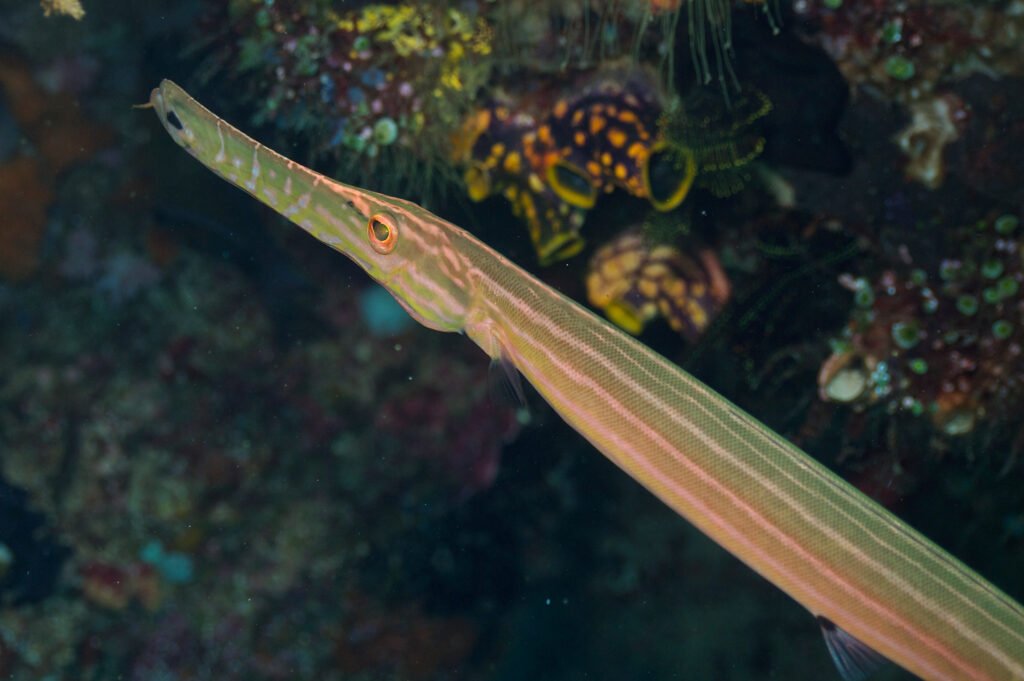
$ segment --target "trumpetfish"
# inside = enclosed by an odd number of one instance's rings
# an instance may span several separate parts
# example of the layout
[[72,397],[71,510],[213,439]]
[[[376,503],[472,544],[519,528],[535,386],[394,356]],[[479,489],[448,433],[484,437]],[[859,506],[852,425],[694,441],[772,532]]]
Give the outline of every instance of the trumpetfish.
[[846,681],[863,678],[885,658],[928,680],[1024,681],[1024,608],[1002,591],[749,414],[653,350],[539,280],[461,228],[410,202],[334,181],[267,148],[211,113],[176,84],[165,80],[151,94],[150,103],[173,140],[204,165],[355,262],[397,299],[413,318],[432,330],[464,333],[493,358],[522,375],[566,422],[635,480],[726,549],[799,602],[817,619],[838,669]]

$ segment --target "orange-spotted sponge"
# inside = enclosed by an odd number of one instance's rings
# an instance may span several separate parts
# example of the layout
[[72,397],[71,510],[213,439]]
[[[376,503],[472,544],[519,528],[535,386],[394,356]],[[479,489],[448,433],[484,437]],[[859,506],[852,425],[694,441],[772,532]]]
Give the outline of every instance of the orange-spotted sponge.
[[514,110],[510,102],[500,100],[478,110],[465,122],[454,143],[454,156],[465,165],[464,179],[469,197],[475,201],[481,201],[491,195],[500,194],[511,202],[514,214],[525,222],[540,263],[544,265],[571,257],[582,249],[584,242],[578,232],[584,221],[584,210],[561,199],[544,180],[546,167],[551,163],[554,149],[550,135],[535,114],[522,108]]
[[652,245],[639,229],[631,228],[598,250],[591,259],[586,280],[588,299],[592,305],[602,310],[609,319],[628,332],[638,336],[648,322],[660,315],[665,318],[671,327],[691,342],[696,341],[728,300],[730,293],[729,281],[716,256],[709,250],[701,251],[696,260],[669,244]]
[[642,195],[641,171],[651,145],[660,105],[654,98],[655,90],[639,79],[632,79],[624,83],[613,78],[600,77],[580,91],[576,89],[555,103],[546,124],[557,144],[557,159],[547,169],[547,182],[568,203],[587,209],[592,208],[600,191],[610,191],[618,184],[634,194]]
[[502,194],[512,203],[514,212],[526,222],[541,265],[574,256],[585,243],[579,233],[587,211],[594,207],[600,194],[621,188],[640,198],[648,198],[656,209],[668,212],[686,197],[697,173],[696,157],[681,160],[677,152],[666,162],[662,155],[655,169],[650,166],[651,155],[663,146],[656,127],[663,108],[664,96],[655,77],[642,68],[615,66],[582,73],[557,88],[539,87],[513,97],[507,95],[470,116],[453,142],[453,157],[465,167],[464,178],[470,198],[478,201],[495,194]]
[[566,203],[585,209],[593,207],[599,194],[620,188],[639,198],[648,198],[656,209],[666,211],[673,209],[686,197],[696,175],[696,163],[684,162],[658,168],[669,172],[650,173],[649,164],[652,154],[662,146],[657,127],[664,104],[664,96],[655,78],[645,70],[634,68],[609,68],[589,75],[555,103],[542,131],[546,132],[556,144],[553,162],[547,166],[546,181]]

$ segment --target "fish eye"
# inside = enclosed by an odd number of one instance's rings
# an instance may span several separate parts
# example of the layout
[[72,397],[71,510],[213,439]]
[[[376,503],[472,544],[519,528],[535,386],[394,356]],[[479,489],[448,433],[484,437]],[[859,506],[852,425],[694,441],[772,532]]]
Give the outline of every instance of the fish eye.
[[182,131],[184,128],[183,124],[176,114],[173,110],[168,110],[165,117],[169,125],[170,125],[177,130]]
[[391,253],[397,244],[398,232],[393,220],[389,216],[381,214],[373,214],[369,220],[367,230],[370,244],[374,251],[383,255]]

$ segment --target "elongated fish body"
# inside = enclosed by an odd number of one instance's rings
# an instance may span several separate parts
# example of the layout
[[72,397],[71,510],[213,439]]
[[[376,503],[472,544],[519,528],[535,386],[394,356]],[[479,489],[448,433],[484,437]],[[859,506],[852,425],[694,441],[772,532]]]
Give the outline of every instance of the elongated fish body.
[[925,679],[1024,680],[1024,607],[751,416],[660,355],[530,275],[462,229],[409,202],[335,182],[273,152],[213,115],[174,83],[163,81],[150,100],[171,137],[202,163],[360,265],[422,323],[435,330],[466,333],[491,357],[515,366],[564,419],[611,460],[685,518],[807,608],[820,621],[833,657],[845,679],[862,678],[882,655]]

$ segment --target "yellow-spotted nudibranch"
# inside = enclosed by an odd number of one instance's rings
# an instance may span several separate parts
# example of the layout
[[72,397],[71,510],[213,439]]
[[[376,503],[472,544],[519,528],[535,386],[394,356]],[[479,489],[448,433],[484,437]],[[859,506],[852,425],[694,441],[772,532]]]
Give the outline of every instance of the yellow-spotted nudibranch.
[[630,229],[599,249],[590,260],[586,281],[588,300],[593,306],[602,310],[609,319],[628,332],[639,336],[648,322],[660,315],[666,319],[671,328],[692,342],[697,340],[728,300],[730,293],[729,281],[716,256],[710,250],[701,251],[695,260],[669,244],[652,245],[638,229]]
[[511,202],[514,214],[525,222],[540,263],[544,265],[571,257],[582,249],[584,242],[579,233],[585,217],[584,210],[561,199],[546,182],[546,169],[553,161],[554,148],[550,135],[534,114],[522,111],[514,111],[508,103],[497,102],[475,112],[465,123],[454,145],[454,157],[465,165],[464,179],[469,197],[475,201],[481,201],[491,195],[500,194]]

